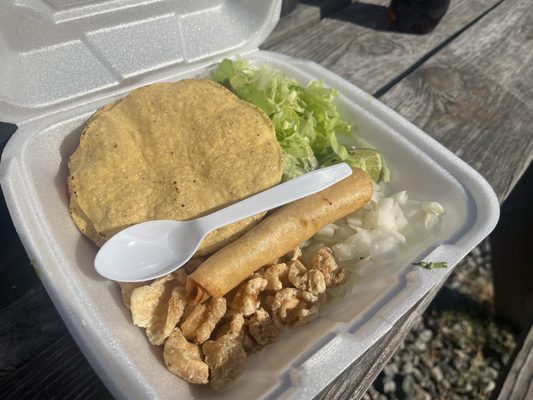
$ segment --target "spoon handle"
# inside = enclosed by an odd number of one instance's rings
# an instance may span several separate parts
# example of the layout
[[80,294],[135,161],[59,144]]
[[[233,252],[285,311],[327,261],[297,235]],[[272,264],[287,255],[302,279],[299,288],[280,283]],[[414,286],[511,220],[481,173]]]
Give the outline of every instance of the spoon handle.
[[230,224],[252,216],[278,207],[323,190],[330,186],[351,175],[352,169],[345,162],[313,171],[273,187],[206,216],[201,218],[203,225],[210,231]]

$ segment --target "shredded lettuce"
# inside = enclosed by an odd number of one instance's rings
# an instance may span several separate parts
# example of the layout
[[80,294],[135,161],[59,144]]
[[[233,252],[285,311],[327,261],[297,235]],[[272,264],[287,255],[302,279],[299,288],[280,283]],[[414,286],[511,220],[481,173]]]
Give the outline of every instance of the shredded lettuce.
[[354,167],[365,169],[365,163],[362,158],[351,154],[347,148],[338,142],[337,134],[349,134],[353,131],[351,125],[341,119],[334,100],[340,95],[337,90],[325,87],[322,81],[312,81],[305,87],[295,80],[274,69],[268,65],[254,66],[246,60],[240,59],[233,61],[225,58],[217,67],[211,78],[225,86],[240,98],[261,108],[273,122],[278,140],[284,154],[284,180],[291,179],[321,166],[343,161]]
[[412,264],[416,266],[419,266],[425,269],[431,270],[432,269],[437,269],[446,268],[448,267],[447,262],[432,262],[420,261],[422,262],[412,263]]

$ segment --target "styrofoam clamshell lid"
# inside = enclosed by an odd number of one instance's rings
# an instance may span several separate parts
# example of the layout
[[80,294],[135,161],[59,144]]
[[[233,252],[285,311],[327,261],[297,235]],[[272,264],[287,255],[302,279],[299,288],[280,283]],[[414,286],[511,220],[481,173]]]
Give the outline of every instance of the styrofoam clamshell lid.
[[151,82],[150,76],[156,71],[171,69],[173,74],[211,63],[225,55],[246,53],[257,48],[271,32],[278,21],[281,5],[281,0],[179,0],[5,0],[0,15],[0,57],[2,64],[0,71],[0,119],[7,122],[19,123],[66,108],[70,108],[90,100],[103,92],[114,92],[124,86],[132,87]]

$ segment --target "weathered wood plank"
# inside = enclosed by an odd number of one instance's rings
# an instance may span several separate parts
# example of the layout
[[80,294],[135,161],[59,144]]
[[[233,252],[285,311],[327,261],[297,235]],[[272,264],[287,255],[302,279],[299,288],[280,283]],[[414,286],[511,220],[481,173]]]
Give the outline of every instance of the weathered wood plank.
[[15,230],[5,203],[3,195],[0,190],[0,253],[1,257],[0,268],[0,329],[0,377],[7,375],[31,359],[38,352],[55,340],[59,334],[65,334],[66,330],[55,309],[33,269]]
[[390,0],[367,0],[363,3],[355,3],[331,15],[309,28],[298,32],[280,43],[272,44],[266,43],[262,48],[305,59],[314,61],[352,82],[370,93],[374,93],[407,70],[425,56],[444,43],[452,36],[459,32],[489,10],[493,5],[498,4],[500,0],[456,0],[451,2],[450,9],[432,33],[423,36],[399,33],[394,31],[387,15]]
[[468,35],[461,36],[382,96],[382,101],[431,135],[457,154],[484,176],[494,188],[502,202],[530,163],[533,156],[533,40],[533,11],[529,0],[505,1],[471,29]]
[[[0,253],[1,257],[0,268],[0,302],[0,312],[26,293],[38,280],[29,264],[29,260],[18,236],[16,233],[1,190],[0,191],[0,238]],[[10,124],[0,124],[0,150],[16,128]],[[2,325],[0,316],[0,331]],[[28,275],[33,277],[28,278]]]
[[[41,284],[38,280],[31,289],[5,309],[0,312],[0,376],[10,374],[18,368],[32,360],[34,356],[44,349],[61,335],[67,335],[68,331],[59,317],[50,299]],[[29,272],[34,275],[33,271]]]
[[529,331],[508,373],[501,390],[498,396],[498,400],[505,400],[509,399],[518,400],[525,400],[533,398],[533,327],[530,327]]
[[87,361],[82,354],[70,335],[66,333],[32,359],[30,363],[20,368],[7,379],[0,380],[0,393],[2,393],[2,399],[70,399],[112,399],[111,395],[96,375]]
[[533,321],[533,272],[530,252],[533,247],[533,236],[530,231],[533,220],[533,211],[530,206],[533,202],[533,166],[530,166],[504,203],[501,208],[500,221],[491,236],[492,250],[492,265],[494,284],[494,303],[495,313],[523,329],[528,329]]

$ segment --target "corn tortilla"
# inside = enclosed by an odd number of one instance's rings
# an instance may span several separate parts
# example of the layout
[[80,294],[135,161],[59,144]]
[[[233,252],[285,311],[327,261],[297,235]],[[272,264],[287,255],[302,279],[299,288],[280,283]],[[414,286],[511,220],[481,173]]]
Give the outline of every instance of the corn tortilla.
[[[259,108],[241,100],[221,85],[208,80],[185,80],[174,83],[160,83],[137,89],[121,100],[102,108],[88,121],[80,139],[80,145],[69,161],[70,213],[79,230],[100,246],[117,232],[133,224],[154,219],[186,220],[204,215],[266,189],[280,182],[282,174],[283,158],[271,121]],[[202,255],[212,253],[242,234],[260,219],[259,215],[217,230],[205,238],[197,254]]]

